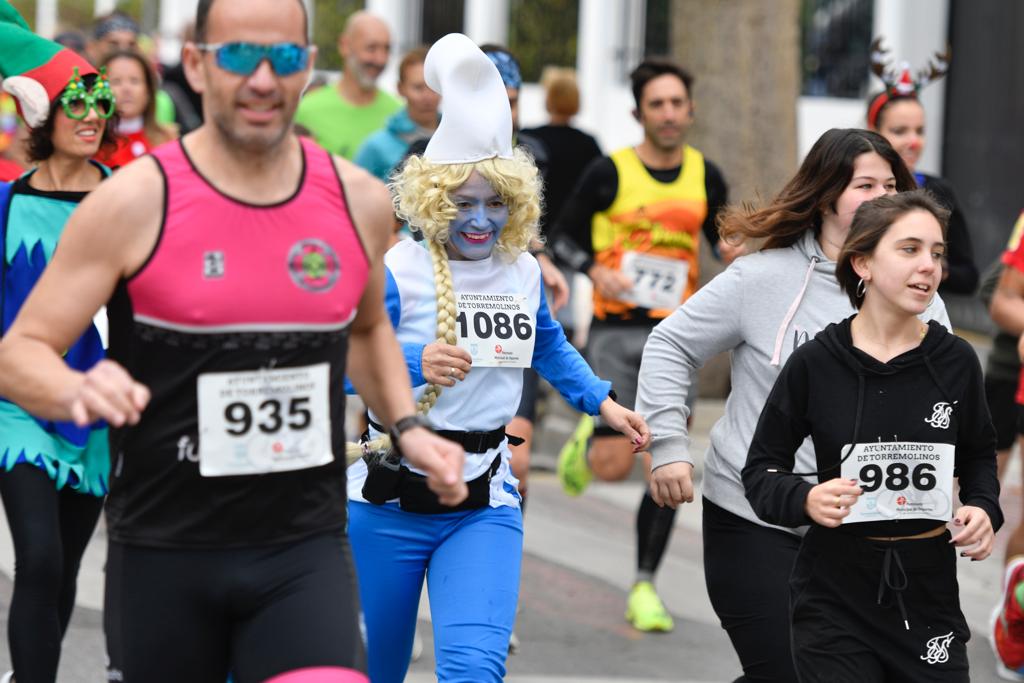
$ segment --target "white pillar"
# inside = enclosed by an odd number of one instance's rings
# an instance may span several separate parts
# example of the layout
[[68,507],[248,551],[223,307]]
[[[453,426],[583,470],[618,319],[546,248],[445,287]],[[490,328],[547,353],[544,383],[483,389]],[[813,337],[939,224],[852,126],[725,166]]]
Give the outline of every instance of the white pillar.
[[101,16],[109,13],[115,10],[117,5],[117,0],[95,0],[94,5],[94,16]]
[[398,65],[403,54],[420,43],[421,19],[421,2],[417,0],[366,0],[366,10],[384,20],[390,29],[391,39],[391,54],[388,65],[378,81],[380,87],[395,93],[398,79]]
[[46,37],[52,37],[57,33],[58,19],[58,13],[57,0],[38,0],[36,8],[35,27],[36,34]]
[[[580,0],[577,48],[577,75],[581,98],[581,111],[576,121],[577,125],[597,137],[603,150],[607,152],[622,146],[639,143],[643,131],[630,114],[634,104],[627,77],[642,52],[643,14],[636,16],[636,6],[642,4],[626,0]],[[641,40],[640,54],[634,44],[636,40]]]
[[509,8],[509,0],[465,0],[464,11],[465,34],[478,44],[492,43],[507,46],[508,42]]
[[[887,57],[893,61],[894,69],[903,61],[908,62],[915,76],[934,56],[936,52],[945,52],[948,38],[949,0],[875,0],[873,35],[884,37],[883,44],[889,51]],[[926,114],[927,143],[918,165],[921,170],[936,173],[941,172],[942,156],[942,137],[945,109],[945,79],[941,79],[921,91],[920,98]],[[872,75],[871,93],[881,88],[881,83]]]
[[161,0],[159,10],[159,44],[161,61],[166,64],[174,64],[179,61],[181,46],[181,32],[187,23],[194,21],[196,7],[199,0]]

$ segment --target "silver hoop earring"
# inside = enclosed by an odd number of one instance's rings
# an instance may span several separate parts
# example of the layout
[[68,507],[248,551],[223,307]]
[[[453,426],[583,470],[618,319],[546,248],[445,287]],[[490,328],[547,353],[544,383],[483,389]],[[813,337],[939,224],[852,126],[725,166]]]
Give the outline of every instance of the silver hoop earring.
[[862,278],[861,278],[856,288],[855,293],[857,298],[862,298],[865,296],[866,288],[866,281]]

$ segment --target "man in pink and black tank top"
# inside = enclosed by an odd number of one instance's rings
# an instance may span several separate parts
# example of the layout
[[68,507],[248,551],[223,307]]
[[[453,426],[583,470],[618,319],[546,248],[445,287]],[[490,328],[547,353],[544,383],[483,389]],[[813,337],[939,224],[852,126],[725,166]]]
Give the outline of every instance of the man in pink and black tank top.
[[[105,618],[110,679],[127,683],[224,683],[230,671],[235,683],[350,683],[367,681],[346,525],[343,379],[346,372],[374,413],[387,421],[399,449],[429,475],[429,485],[447,505],[465,499],[461,448],[432,434],[417,417],[401,352],[383,306],[383,255],[393,217],[386,188],[369,175],[291,133],[292,118],[316,51],[309,44],[302,0],[199,0],[195,43],[186,43],[182,58],[189,81],[202,95],[206,125],[129,166],[87,198],[69,221],[59,250],[0,346],[0,393],[42,418],[110,423],[112,457]],[[105,303],[110,314],[110,358],[85,373],[70,371],[60,356]]]

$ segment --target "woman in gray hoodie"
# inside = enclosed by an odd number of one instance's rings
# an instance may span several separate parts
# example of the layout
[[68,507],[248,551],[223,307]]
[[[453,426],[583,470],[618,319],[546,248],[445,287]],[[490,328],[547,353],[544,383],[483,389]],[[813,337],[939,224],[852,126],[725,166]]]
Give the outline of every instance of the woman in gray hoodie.
[[[846,318],[855,311],[835,279],[835,260],[848,232],[853,213],[864,200],[917,187],[913,177],[888,142],[876,133],[854,129],[831,129],[815,143],[797,173],[765,208],[753,211],[735,208],[724,216],[720,229],[723,240],[760,245],[760,250],[737,260],[655,328],[647,342],[639,377],[637,409],[647,419],[653,436],[651,493],[657,503],[674,507],[693,500],[692,465],[687,430],[687,397],[698,369],[710,358],[724,351],[731,351],[731,392],[722,418],[712,427],[703,478],[703,529],[705,578],[710,600],[741,661],[745,673],[738,681],[795,681],[790,646],[788,611],[788,581],[800,542],[800,531],[762,523],[746,500],[740,475],[759,415],[780,370],[792,351],[830,323]],[[808,440],[796,454],[797,471],[814,471],[814,453]],[[950,326],[944,306],[937,296],[922,316]]]

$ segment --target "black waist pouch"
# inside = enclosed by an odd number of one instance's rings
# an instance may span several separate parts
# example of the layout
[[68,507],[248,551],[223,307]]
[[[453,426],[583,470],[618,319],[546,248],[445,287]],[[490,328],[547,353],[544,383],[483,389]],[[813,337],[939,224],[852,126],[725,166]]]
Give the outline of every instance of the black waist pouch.
[[465,501],[456,506],[443,505],[436,494],[428,487],[426,476],[415,473],[403,466],[398,488],[399,503],[402,510],[420,514],[435,514],[476,509],[490,505],[490,482],[500,465],[502,456],[498,453],[488,468],[481,475],[470,481],[466,482],[469,494]]
[[363,498],[373,504],[380,505],[399,496],[399,484],[403,476],[402,469],[408,473],[408,469],[402,466],[396,456],[389,455],[382,455],[364,456],[367,466],[367,475],[362,490]]
[[[466,500],[456,506],[447,506],[440,503],[436,494],[428,488],[426,477],[411,471],[408,467],[401,465],[399,454],[393,453],[364,455],[368,472],[362,491],[363,498],[371,503],[379,505],[399,497],[401,510],[423,514],[437,514],[481,508],[490,503],[490,482],[501,464],[501,454],[497,454],[488,469],[478,477],[466,483],[470,493]],[[436,431],[438,435],[461,444],[468,453],[482,453],[498,446],[506,437],[511,445],[518,445],[524,442],[522,438],[505,433],[504,427],[487,432]],[[371,421],[370,425],[379,431],[384,431],[383,427]],[[369,440],[369,432],[364,432],[362,441]]]

